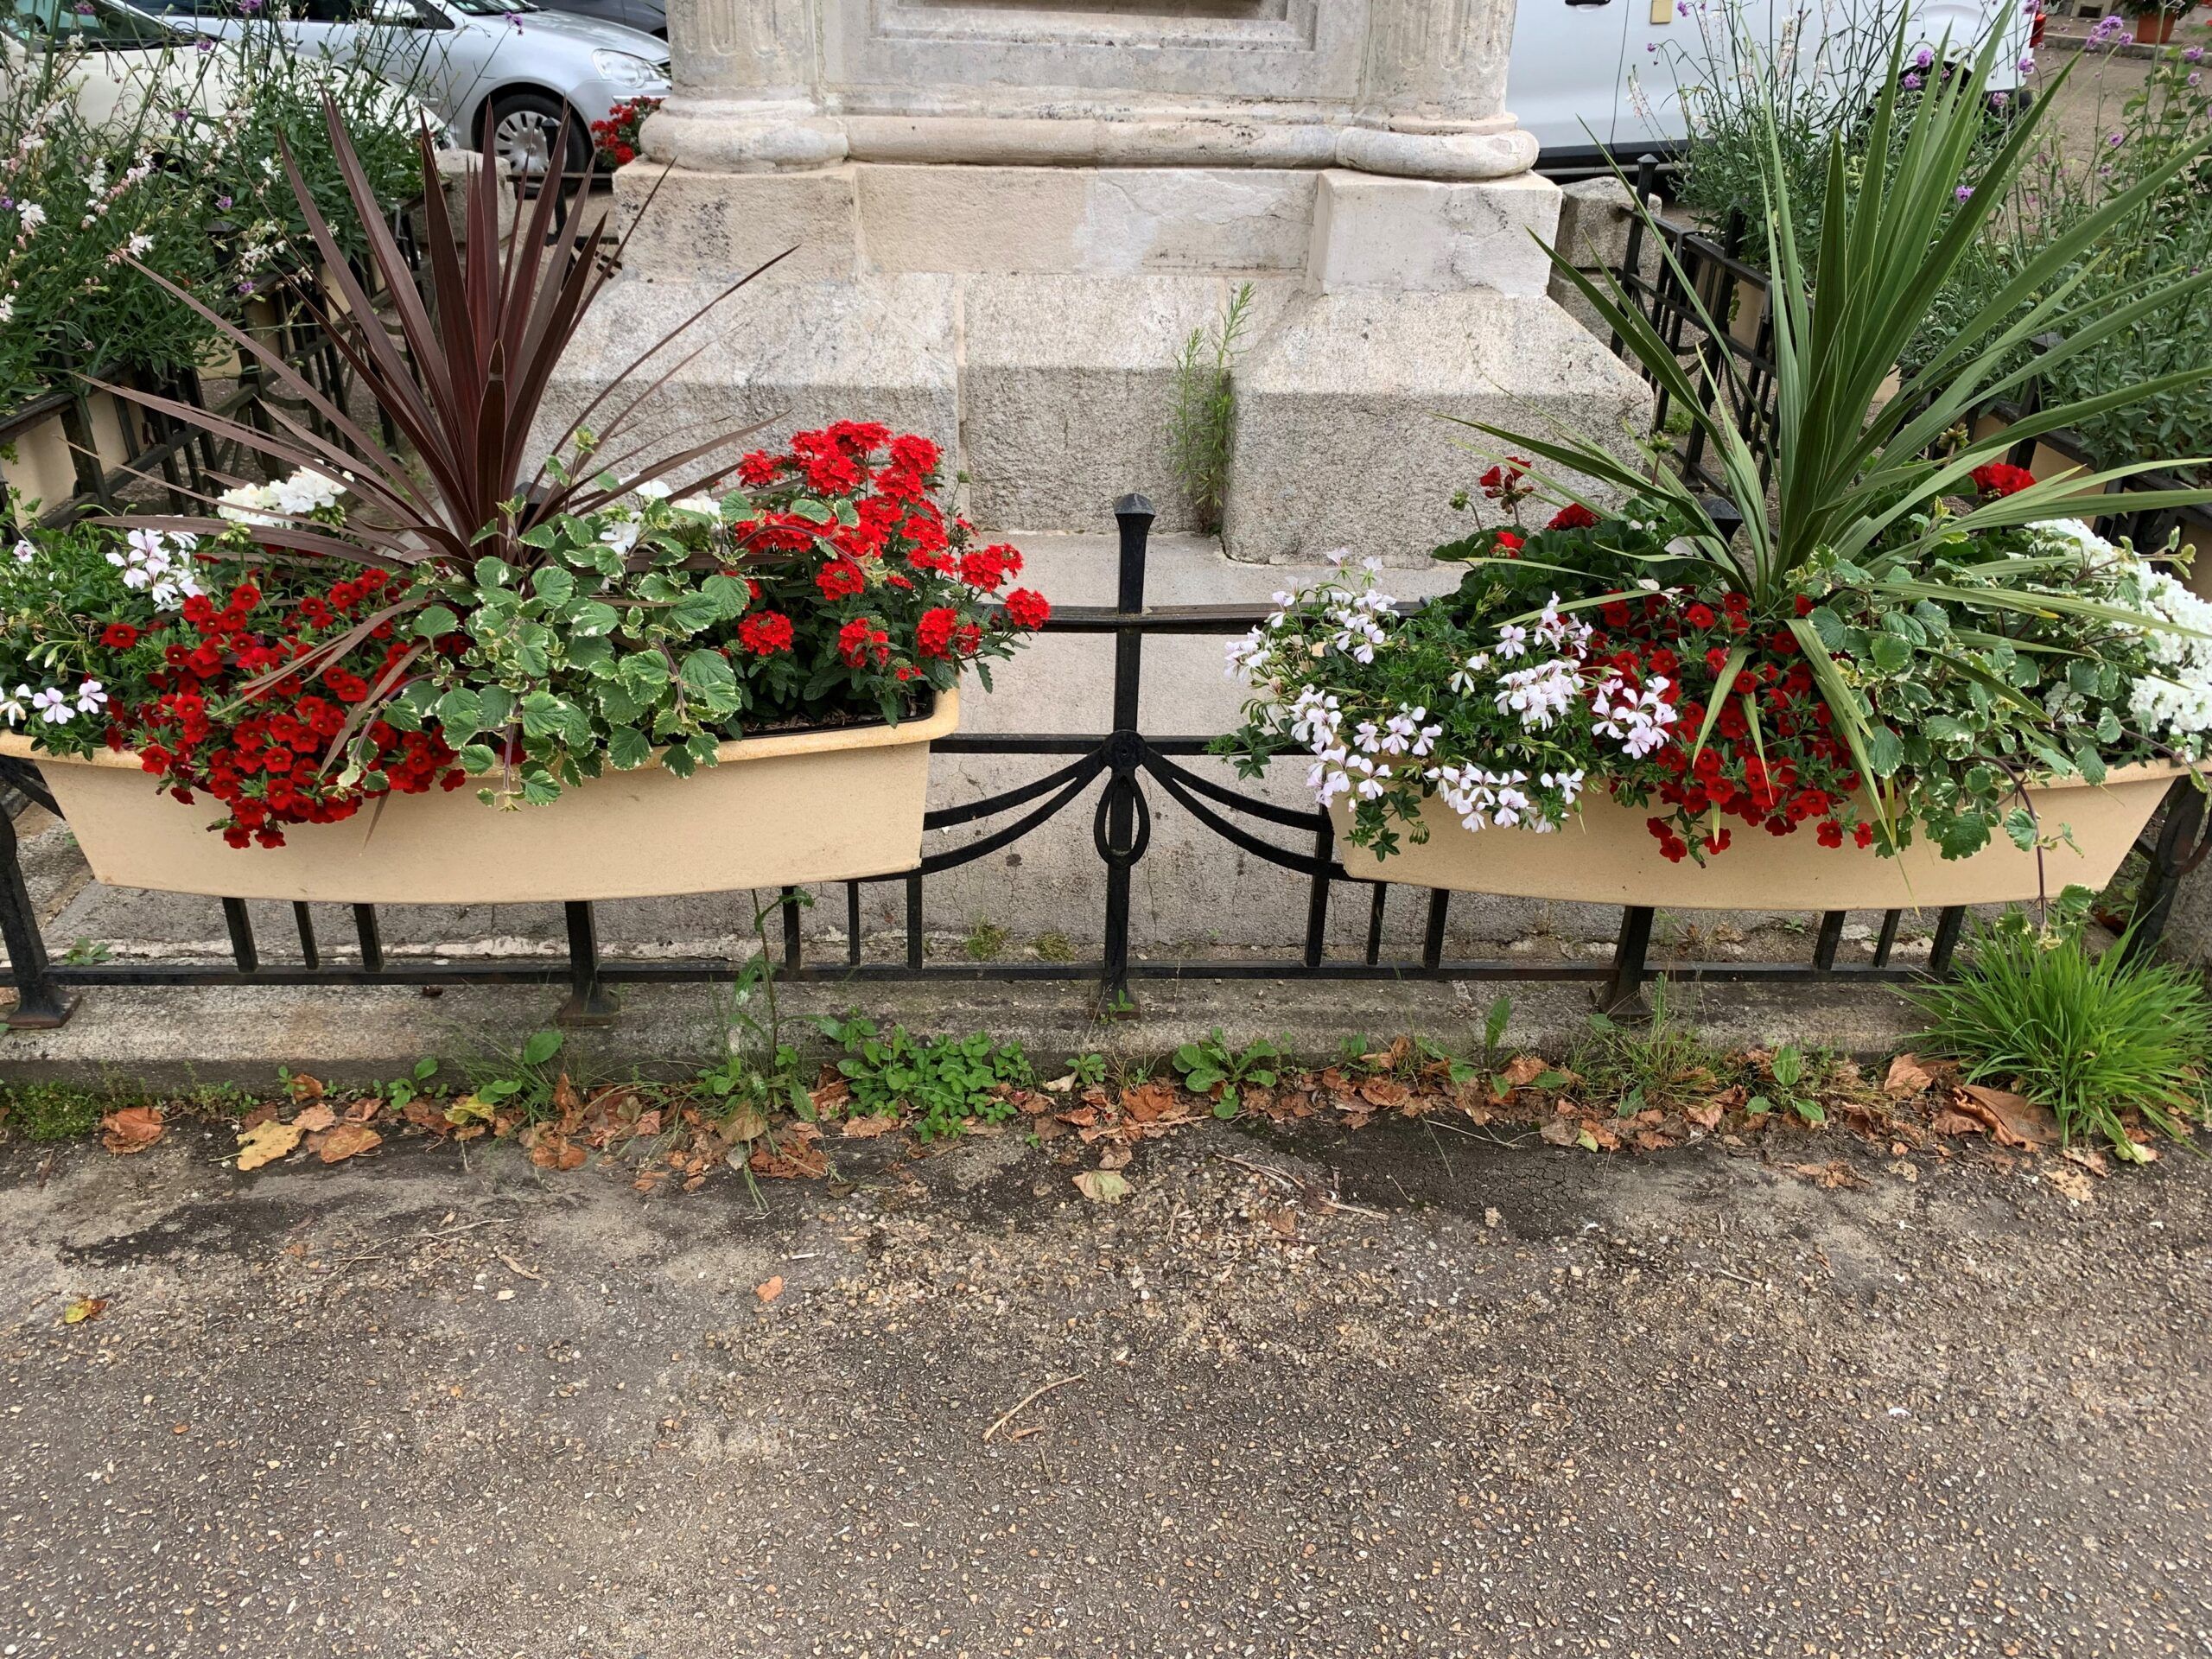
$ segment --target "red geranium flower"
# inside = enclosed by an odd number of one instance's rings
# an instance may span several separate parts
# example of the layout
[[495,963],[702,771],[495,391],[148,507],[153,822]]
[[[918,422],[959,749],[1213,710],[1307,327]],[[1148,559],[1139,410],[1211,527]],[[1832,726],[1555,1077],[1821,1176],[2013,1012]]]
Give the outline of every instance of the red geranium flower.
[[1969,476],[1976,489],[1985,495],[1993,498],[2003,498],[2024,489],[2037,481],[2028,469],[2004,462],[1991,462],[1974,468]]
[[1558,512],[1548,522],[1546,528],[1551,530],[1570,530],[1593,526],[1600,521],[1596,512],[1580,503],[1571,503]]

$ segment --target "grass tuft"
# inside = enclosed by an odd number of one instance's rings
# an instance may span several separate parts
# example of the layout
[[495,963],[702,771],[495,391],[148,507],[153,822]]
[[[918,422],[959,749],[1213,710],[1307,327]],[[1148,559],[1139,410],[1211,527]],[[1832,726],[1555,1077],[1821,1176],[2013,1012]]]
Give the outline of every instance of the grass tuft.
[[2125,1119],[2131,1111],[2166,1135],[2184,1140],[2206,1115],[2206,1057],[2212,1052],[2212,1011],[2200,976],[2169,964],[2128,957],[2120,947],[2093,954],[2076,920],[2039,931],[2016,912],[1981,932],[1970,961],[1951,981],[1910,995],[1930,1024],[1919,1051],[1959,1060],[1969,1081],[1999,1080],[2055,1113],[2064,1141],[2099,1135],[2123,1158],[2139,1157]]

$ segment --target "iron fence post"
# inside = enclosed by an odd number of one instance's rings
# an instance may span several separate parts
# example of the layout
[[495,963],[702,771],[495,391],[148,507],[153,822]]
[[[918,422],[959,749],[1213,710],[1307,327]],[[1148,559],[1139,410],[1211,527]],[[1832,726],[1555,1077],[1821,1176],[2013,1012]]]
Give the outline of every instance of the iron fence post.
[[1097,849],[1107,868],[1101,995],[1102,1008],[1113,1018],[1134,1017],[1135,1008],[1128,989],[1132,868],[1144,849],[1149,817],[1135,777],[1145,753],[1139,732],[1143,635],[1135,620],[1145,607],[1148,534],[1156,513],[1147,497],[1132,493],[1116,502],[1119,545],[1111,731],[1106,747],[1110,772],[1093,830]]
[[2205,820],[2205,798],[2190,778],[2176,781],[2168,793],[2163,822],[2148,856],[2149,868],[2137,896],[2122,948],[2128,960],[2145,957],[2156,950],[2168,924],[2181,877],[2197,867],[2212,841],[2199,838]]
[[65,1023],[74,1008],[76,998],[51,976],[51,968],[36,913],[20,867],[17,836],[11,815],[0,810],[0,930],[17,988],[17,1006],[6,1015],[6,1026],[15,1029],[53,1029]]
[[601,1026],[612,1023],[620,1014],[620,1001],[601,982],[594,913],[590,902],[569,902],[564,906],[569,941],[571,994],[556,1014],[556,1023],[569,1027]]

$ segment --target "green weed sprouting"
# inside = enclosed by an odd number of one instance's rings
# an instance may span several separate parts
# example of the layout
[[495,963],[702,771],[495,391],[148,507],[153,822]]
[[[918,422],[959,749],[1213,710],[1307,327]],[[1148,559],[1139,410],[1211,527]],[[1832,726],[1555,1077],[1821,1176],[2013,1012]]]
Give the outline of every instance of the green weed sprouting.
[[1220,320],[1191,332],[1177,357],[1169,431],[1169,461],[1172,471],[1190,498],[1199,529],[1209,534],[1220,529],[1235,423],[1235,401],[1231,370],[1242,346],[1254,289],[1249,282],[1234,289]]

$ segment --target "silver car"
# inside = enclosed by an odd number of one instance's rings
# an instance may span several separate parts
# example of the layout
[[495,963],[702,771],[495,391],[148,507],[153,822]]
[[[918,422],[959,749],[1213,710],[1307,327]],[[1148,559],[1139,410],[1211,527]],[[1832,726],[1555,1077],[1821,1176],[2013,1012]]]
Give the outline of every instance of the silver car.
[[488,124],[491,145],[515,171],[540,174],[556,159],[566,173],[581,173],[591,154],[590,124],[605,119],[615,105],[641,97],[664,98],[669,90],[669,47],[664,40],[622,25],[540,9],[528,0],[292,0],[289,5],[265,0],[137,0],[140,8],[180,29],[213,36],[235,35],[266,5],[268,21],[297,53],[360,61],[407,90],[449,124],[461,143],[484,149]]

